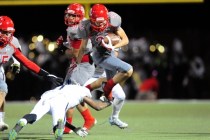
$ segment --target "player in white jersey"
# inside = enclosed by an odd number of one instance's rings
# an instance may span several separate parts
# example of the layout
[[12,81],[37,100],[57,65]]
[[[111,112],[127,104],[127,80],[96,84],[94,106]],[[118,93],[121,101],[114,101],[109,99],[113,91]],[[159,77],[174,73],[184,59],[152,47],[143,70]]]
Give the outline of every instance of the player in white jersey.
[[[90,55],[90,52],[92,48],[92,43],[91,45],[90,39],[84,51],[84,53],[82,57],[81,63],[76,63],[76,59],[74,59],[78,56],[81,39],[77,36],[78,24],[83,20],[87,20],[83,17],[85,16],[84,8],[81,4],[75,3],[73,3],[69,5],[65,11],[64,16],[64,22],[67,26],[67,43],[63,41],[62,37],[60,37],[57,41],[57,43],[61,45],[59,45],[59,49],[66,54],[71,58],[71,63],[68,69],[64,82],[64,84],[78,84],[82,86],[89,79],[93,76],[95,68]],[[83,104],[78,104],[77,108],[84,120],[84,122],[83,127],[87,129],[88,130],[90,130],[96,122],[96,120],[92,115],[86,104],[82,103]],[[72,124],[73,113],[74,109],[69,109],[67,112],[67,121]],[[70,133],[71,131],[72,130],[67,127],[65,127],[64,133]]]
[[61,85],[63,79],[55,76],[55,75],[50,74],[46,71],[40,68],[38,65],[31,61],[27,58],[21,53],[20,46],[19,42],[17,38],[13,36],[14,32],[15,32],[14,25],[13,21],[7,16],[0,16],[0,131],[4,131],[4,130],[8,129],[8,125],[4,122],[5,111],[4,113],[5,98],[8,92],[8,88],[6,83],[6,79],[4,71],[3,64],[7,63],[10,59],[10,58],[14,57],[16,59],[26,67],[33,72],[41,76],[45,79],[52,82],[56,85],[55,86]]
[[[111,105],[111,102],[107,101],[104,102],[100,101],[94,101],[94,100],[90,98],[92,97],[90,91],[85,87],[84,87],[77,85],[64,85],[56,88],[52,90],[46,91],[46,92],[42,94],[41,98],[30,113],[31,114],[27,114],[22,118],[21,118],[10,132],[9,135],[9,140],[15,140],[20,130],[29,123],[32,124],[37,121],[41,119],[44,115],[48,113],[52,115],[53,123],[54,137],[55,135],[56,140],[61,140],[62,138],[64,128],[65,120],[65,114],[68,109],[76,107],[79,104],[83,102],[87,103],[90,106],[94,109],[98,111],[99,111]],[[87,135],[87,133],[84,129],[80,129],[78,133],[77,131],[74,132],[83,137]]]
[[[121,60],[114,55],[114,51],[112,51],[116,48],[119,48],[125,45],[127,45],[128,41],[122,41],[117,44],[114,47],[109,39],[109,41],[108,45],[104,42],[103,38],[110,32],[117,34],[124,32],[124,31],[121,27],[121,18],[118,14],[114,12],[110,12],[110,14],[109,14],[107,9],[104,5],[100,4],[96,4],[91,7],[90,14],[90,20],[88,20],[81,22],[79,27],[78,34],[78,35],[83,39],[80,47],[82,50],[86,46],[88,39],[91,39],[92,44],[93,48],[93,60],[96,65],[98,65],[104,69],[106,73],[107,77],[107,81],[103,87],[103,90],[108,100],[113,100],[113,98],[111,94],[109,94],[114,86],[119,83],[122,84],[132,75],[133,71],[133,69],[131,65]],[[88,85],[86,86],[91,90],[95,88],[92,84]],[[80,61],[79,59],[78,62]]]

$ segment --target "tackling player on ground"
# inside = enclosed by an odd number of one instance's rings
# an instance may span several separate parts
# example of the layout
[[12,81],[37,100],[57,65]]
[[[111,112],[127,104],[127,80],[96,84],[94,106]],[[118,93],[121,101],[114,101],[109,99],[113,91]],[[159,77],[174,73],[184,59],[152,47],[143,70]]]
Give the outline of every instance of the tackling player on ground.
[[[78,26],[79,23],[83,20],[85,20],[84,16],[85,16],[84,8],[81,4],[75,3],[69,5],[65,11],[64,19],[64,23],[68,26],[66,32],[67,30],[67,43],[63,41],[62,37],[61,37],[56,41],[58,42],[60,51],[65,52],[66,55],[71,58],[71,63],[68,69],[64,82],[65,85],[72,84],[78,84],[82,86],[83,86],[85,82],[93,76],[95,68],[90,55],[90,52],[92,48],[92,43],[91,45],[90,39],[87,45],[81,60],[81,63],[77,64],[76,61],[76,57],[78,56],[81,40],[77,34]],[[83,117],[84,119],[84,123],[83,127],[88,130],[90,130],[96,122],[96,120],[92,115],[88,107],[85,103],[84,103],[77,105],[77,108]],[[73,113],[74,109],[69,109],[67,112],[67,122],[72,123],[72,121]],[[70,133],[71,131],[72,130],[67,127],[65,127],[64,133]]]
[[7,63],[12,57],[12,56],[16,59],[22,64],[30,70],[35,73],[41,76],[45,79],[52,82],[56,85],[55,86],[61,85],[61,84],[63,81],[63,79],[55,76],[55,75],[50,74],[46,71],[42,69],[37,65],[33,62],[31,61],[22,54],[20,48],[21,48],[19,42],[17,38],[12,35],[15,33],[14,24],[10,17],[6,16],[0,16],[0,131],[4,131],[4,130],[8,129],[8,125],[4,122],[5,111],[4,113],[5,98],[8,92],[8,88],[6,83],[6,79],[4,71],[3,64]]
[[[48,113],[52,115],[53,123],[53,127],[54,135],[56,140],[62,140],[62,139],[64,128],[66,112],[68,109],[76,107],[79,104],[83,102],[87,103],[90,106],[94,109],[98,111],[99,111],[111,105],[111,102],[107,101],[104,102],[100,101],[96,102],[90,98],[92,97],[90,91],[85,87],[84,87],[77,85],[64,85],[56,88],[52,90],[46,91],[46,92],[42,94],[41,98],[30,113],[23,116],[16,124],[9,134],[9,140],[14,140],[18,137],[17,136],[21,129],[29,123],[32,124],[37,121],[41,119],[44,115]],[[87,136],[88,133],[82,128],[77,128],[77,129],[73,131],[80,136],[83,137]]]

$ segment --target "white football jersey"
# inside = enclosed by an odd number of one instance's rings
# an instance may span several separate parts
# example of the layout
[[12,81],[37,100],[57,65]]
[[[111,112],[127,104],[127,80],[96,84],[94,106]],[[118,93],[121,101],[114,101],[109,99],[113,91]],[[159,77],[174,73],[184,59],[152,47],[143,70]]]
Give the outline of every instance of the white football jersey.
[[[83,102],[83,98],[86,96],[91,98],[92,96],[89,90],[85,87],[84,87],[77,85],[63,85],[65,86],[60,86],[52,90],[50,90],[42,94],[41,99],[48,100],[50,100],[56,98],[63,98],[63,102],[67,102],[65,103],[69,105],[68,106],[67,108],[71,108],[74,107],[82,102]],[[56,106],[56,103],[55,104]]]

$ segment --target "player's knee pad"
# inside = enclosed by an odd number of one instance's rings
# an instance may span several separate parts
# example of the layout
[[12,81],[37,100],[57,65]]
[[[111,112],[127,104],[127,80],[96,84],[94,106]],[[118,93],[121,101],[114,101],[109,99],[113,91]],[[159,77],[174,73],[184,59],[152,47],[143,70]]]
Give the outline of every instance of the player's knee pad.
[[24,118],[28,121],[27,122],[31,124],[36,121],[37,115],[35,114],[27,114],[22,118]]

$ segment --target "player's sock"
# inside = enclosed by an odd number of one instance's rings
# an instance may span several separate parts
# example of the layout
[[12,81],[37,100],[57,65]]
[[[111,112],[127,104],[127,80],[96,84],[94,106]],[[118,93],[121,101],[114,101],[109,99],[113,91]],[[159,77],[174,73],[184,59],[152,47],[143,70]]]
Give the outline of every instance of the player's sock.
[[114,98],[113,103],[112,117],[113,118],[119,118],[119,114],[124,103],[124,100],[120,99]]
[[[64,134],[68,134],[71,133],[72,130],[66,126],[65,126],[64,130]],[[72,117],[70,117],[66,119],[67,122],[71,124],[72,124]]]
[[83,127],[87,128],[89,131],[94,125],[96,120],[95,119],[92,115],[89,109],[84,110],[86,111],[81,112],[81,114],[83,117],[85,121]]
[[111,92],[112,88],[117,84],[115,83],[114,83],[113,79],[109,79],[111,80],[108,80],[103,88],[104,93],[108,100],[111,100],[109,101],[113,100],[112,93]]
[[93,91],[92,86],[91,88],[91,84],[87,85],[86,84],[86,88],[87,88],[91,91],[89,92]]
[[4,120],[5,112],[0,112],[0,122],[4,122]]

